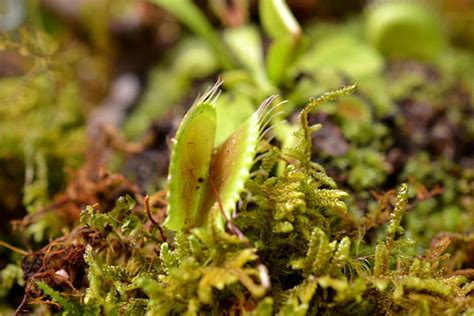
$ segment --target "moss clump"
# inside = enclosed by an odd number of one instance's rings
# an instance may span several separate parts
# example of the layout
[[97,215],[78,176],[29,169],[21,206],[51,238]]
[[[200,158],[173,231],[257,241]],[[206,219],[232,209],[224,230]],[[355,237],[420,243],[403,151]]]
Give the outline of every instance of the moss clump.
[[[317,104],[345,93],[351,89],[343,89],[314,100],[301,112],[301,128],[296,133],[297,146],[283,150],[262,140],[267,151],[255,165],[253,175],[247,182],[234,223],[243,233],[235,235],[235,229],[227,232],[216,226],[215,219],[221,212],[213,207],[205,224],[189,231],[164,231],[151,217],[153,212],[144,212],[129,196],[118,199],[113,210],[103,214],[90,205],[81,213],[81,225],[64,239],[55,241],[37,254],[45,264],[39,268],[34,266],[35,257],[30,255],[24,268],[31,267],[26,278],[29,302],[43,302],[67,314],[121,314],[154,315],[214,313],[224,314],[243,313],[255,314],[304,315],[308,313],[396,313],[402,310],[411,313],[467,312],[473,302],[469,295],[472,285],[469,275],[455,267],[446,250],[455,239],[464,244],[473,238],[448,236],[434,241],[430,249],[419,252],[419,243],[405,234],[402,223],[408,204],[408,186],[404,183],[386,204],[381,203],[381,212],[389,212],[388,221],[376,229],[380,236],[376,244],[362,247],[360,234],[366,230],[365,223],[357,224],[347,211],[344,201],[349,194],[337,189],[335,182],[325,174],[324,168],[307,160],[311,151],[310,135],[315,128],[308,125],[307,114]],[[84,257],[75,264],[58,265],[58,253]]]

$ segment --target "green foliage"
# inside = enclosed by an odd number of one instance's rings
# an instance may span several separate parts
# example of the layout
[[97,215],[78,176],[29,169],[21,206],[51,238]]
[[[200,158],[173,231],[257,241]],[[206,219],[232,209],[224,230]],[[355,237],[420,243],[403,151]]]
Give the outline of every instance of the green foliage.
[[[348,35],[347,32],[340,32],[336,33],[333,29],[334,34],[325,34],[314,47],[310,47],[307,53],[301,59],[299,63],[300,67],[307,70],[326,69],[335,69],[343,72],[359,82],[360,80],[371,76],[378,75],[382,72],[384,65],[384,60],[377,51],[356,37]],[[351,52],[348,54],[348,49]]]
[[234,202],[232,212],[238,211],[229,233],[219,226],[217,219],[222,215],[218,207],[210,208],[206,221],[194,228],[175,232],[165,230],[164,238],[143,214],[131,197],[118,198],[114,208],[106,213],[100,213],[90,206],[81,215],[82,231],[77,242],[84,243],[87,286],[80,288],[74,298],[66,297],[54,283],[41,282],[37,284],[46,298],[58,305],[65,314],[120,314],[155,315],[215,313],[239,313],[251,315],[285,315],[373,313],[382,307],[384,313],[395,313],[401,309],[412,313],[452,311],[456,313],[467,311],[472,301],[469,296],[472,290],[471,277],[453,274],[446,253],[452,240],[459,238],[459,242],[468,243],[472,239],[447,236],[434,243],[430,249],[423,251],[412,238],[404,233],[403,225],[410,196],[408,184],[401,185],[393,200],[380,201],[379,212],[388,214],[386,227],[377,228],[376,245],[367,245],[364,249],[366,256],[359,255],[360,235],[364,228],[351,218],[345,202],[349,197],[327,174],[322,166],[312,161],[312,134],[317,128],[308,124],[308,115],[315,107],[352,91],[352,86],[314,98],[300,114],[301,125],[295,135],[296,146],[284,150],[260,138],[252,151],[241,151],[242,158],[252,161],[251,173],[245,183],[237,211]]
[[403,215],[404,215],[408,197],[408,184],[402,184],[399,189],[397,194],[393,212],[391,214],[391,218],[390,223],[387,230],[387,241],[390,245],[398,234],[403,234],[403,229],[400,225]]
[[310,170],[311,160],[311,136],[312,132],[320,128],[320,125],[309,126],[308,119],[308,115],[318,107],[323,104],[337,99],[343,96],[351,93],[355,90],[356,86],[352,85],[347,87],[334,91],[326,93],[319,97],[311,100],[307,107],[305,107],[300,113],[300,117],[301,131],[302,137],[300,138],[300,142],[296,147],[291,150],[291,155],[300,160],[303,166],[306,170]]
[[37,282],[37,286],[43,293],[51,298],[55,302],[60,305],[63,311],[63,315],[83,315],[83,312],[78,304],[74,302],[72,302],[68,299],[62,296],[60,292],[56,291],[49,286],[43,282]]
[[276,38],[290,36],[299,36],[301,32],[300,26],[292,14],[290,10],[286,4],[284,0],[264,0],[259,2],[259,7],[260,15],[262,19],[262,25],[266,33],[273,38]]
[[330,243],[325,233],[320,228],[316,227],[313,231],[311,235],[306,255],[304,258],[298,259],[292,263],[292,267],[296,269],[302,269],[304,274],[307,276],[311,274],[317,276],[323,275],[328,272],[328,268],[330,268],[336,272],[344,266],[349,257],[350,245],[350,240],[347,236],[338,244],[336,240]]
[[[382,54],[393,56],[393,45],[413,38],[419,32],[433,31],[433,21],[416,7],[419,19],[401,20],[413,33],[398,30],[399,21],[371,21],[375,11],[389,9],[391,2],[376,4],[366,21],[377,33],[371,47],[363,35],[363,19],[352,20],[338,26],[320,24],[302,36],[300,27],[283,1],[259,1],[259,10],[263,30],[271,39],[268,49],[257,25],[241,25],[223,30],[221,37],[193,2],[155,0],[200,37],[186,37],[170,55],[172,60],[156,67],[142,102],[124,125],[125,134],[133,139],[143,134],[152,120],[192,95],[192,90],[222,69],[224,95],[211,106],[212,93],[192,106],[177,133],[172,155],[187,161],[170,167],[171,193],[168,197],[168,223],[159,228],[165,207],[157,215],[143,212],[140,198],[120,197],[106,212],[93,205],[84,208],[79,225],[63,238],[50,241],[50,245],[82,247],[77,274],[71,283],[45,256],[52,247],[29,253],[22,270],[16,265],[7,265],[1,272],[1,286],[7,288],[22,282],[24,273],[29,303],[45,303],[64,314],[101,315],[269,315],[472,314],[474,281],[469,254],[473,250],[472,199],[474,173],[468,167],[472,160],[454,161],[449,151],[433,158],[433,149],[445,144],[443,138],[424,145],[424,130],[410,138],[410,109],[435,115],[426,125],[441,134],[436,119],[445,114],[448,126],[467,135],[466,148],[472,143],[472,120],[462,120],[472,112],[462,95],[472,81],[469,59],[454,53],[431,68],[408,64],[413,73],[404,74],[401,66],[383,58]],[[71,134],[82,135],[83,112],[78,110],[80,86],[73,79],[60,86],[61,73],[73,77],[65,67],[48,68],[47,75],[32,73],[32,84],[20,90],[18,106],[3,110],[7,115],[7,152],[24,153],[26,170],[24,205],[31,212],[49,204],[50,157],[80,152],[80,145]],[[29,136],[24,139],[10,130],[17,119],[24,116],[29,123],[51,116],[53,105],[63,104],[49,133]],[[288,117],[300,106],[299,124],[296,115],[279,126],[275,124],[281,116],[271,97],[255,112],[261,99],[278,92],[289,101],[284,109]],[[405,56],[433,59],[439,49],[436,38],[430,43],[415,42]],[[26,230],[39,243],[54,224],[53,214],[47,221],[37,221]],[[318,132],[334,147],[343,142],[348,147],[333,155],[319,145]],[[196,158],[190,144],[199,139],[207,145],[198,144],[198,153],[204,152],[203,162]],[[48,60],[62,57],[61,49],[42,50]],[[98,47],[107,46],[103,30],[92,36]],[[442,197],[430,191],[436,184],[444,185]],[[357,94],[354,84],[328,93],[323,92],[357,81]],[[63,133],[71,144],[58,142],[56,136]],[[38,263],[49,273],[35,275]],[[434,49],[421,53],[418,43]],[[194,193],[201,177],[206,183]],[[397,191],[388,191],[397,183],[403,183]],[[176,225],[169,224],[172,216],[179,219]],[[458,89],[447,99],[443,93]],[[173,115],[182,111],[173,107]]]
[[[84,259],[87,266],[88,285],[79,298],[83,312],[112,314],[128,312],[158,314],[186,313],[190,315],[201,312],[222,310],[224,301],[238,301],[241,311],[269,313],[281,309],[285,300],[268,297],[269,285],[286,297],[283,279],[287,273],[298,275],[302,269],[304,279],[326,276],[326,279],[308,282],[315,289],[335,288],[338,293],[336,301],[350,300],[356,296],[347,296],[352,283],[345,277],[345,270],[350,261],[350,239],[346,237],[330,242],[327,235],[334,219],[344,214],[345,207],[342,199],[348,195],[338,189],[320,166],[310,163],[309,173],[305,172],[303,161],[296,160],[278,177],[272,173],[282,154],[278,147],[271,147],[256,163],[260,171],[247,181],[247,190],[253,197],[247,201],[247,208],[242,210],[236,221],[250,238],[230,234],[217,228],[215,218],[220,216],[220,211],[214,207],[209,214],[210,220],[200,227],[184,232],[177,232],[174,237],[163,243],[155,237],[156,229],[149,230],[143,221],[147,219],[136,215],[136,207],[134,201],[127,197],[118,199],[113,210],[106,213],[99,213],[92,207],[88,207],[82,212],[81,221],[88,233],[97,236],[96,242],[88,243]],[[53,301],[60,305],[64,312],[75,314],[75,301],[67,300],[49,285],[41,283],[38,287]],[[274,247],[285,247],[295,250],[292,257],[275,257]],[[312,298],[310,288],[292,292],[307,291],[303,304]],[[267,271],[266,265],[278,261],[273,271]],[[286,238],[274,238],[283,234],[291,234]],[[287,302],[289,310],[296,303]],[[137,293],[143,293],[143,298],[136,297]],[[245,153],[252,159],[255,154]],[[258,246],[267,243],[269,247]],[[300,144],[306,149],[308,144]],[[302,284],[297,289],[304,288]]]
[[442,41],[442,36],[440,23],[435,15],[428,6],[423,5],[423,1],[402,2],[404,1],[388,1],[374,6],[368,11],[367,26],[367,33],[370,40],[379,50],[390,57],[430,59],[438,57],[441,49]]
[[[242,285],[253,296],[257,298],[265,294],[266,289],[253,280],[259,277],[259,269],[246,267],[244,266],[256,259],[255,249],[244,249],[239,251],[227,251],[225,258],[212,258],[208,265],[202,266],[203,262],[197,261],[190,258],[185,258],[185,260],[175,260],[175,265],[170,265],[167,270],[169,274],[161,280],[166,289],[169,300],[173,300],[177,292],[182,292],[182,289],[194,283],[194,291],[183,293],[189,300],[193,300],[198,304],[209,304],[213,305],[216,300],[213,294],[213,289],[221,290],[228,288],[237,295],[239,291],[242,291]],[[210,236],[201,236],[200,242],[211,242]],[[238,243],[238,238],[230,243],[234,248]],[[188,256],[193,256],[197,253],[190,252]],[[162,303],[155,307],[159,309]],[[174,256],[173,251],[169,256]],[[208,253],[213,257],[211,253],[215,251]]]
[[25,29],[19,38],[10,38],[6,33],[0,37],[0,46],[12,52],[19,52],[22,57],[21,62],[23,66],[16,76],[0,78],[0,99],[2,103],[0,110],[1,123],[0,128],[0,135],[3,144],[0,150],[0,157],[22,156],[26,151],[40,150],[49,155],[67,160],[68,164],[76,165],[80,158],[84,143],[83,126],[84,116],[90,100],[84,99],[75,68],[79,60],[89,63],[93,69],[86,68],[81,70],[89,71],[100,78],[105,75],[97,75],[98,70],[102,70],[100,60],[91,56],[79,46],[74,52],[69,48],[61,47],[60,43],[40,28],[29,34]]
[[48,169],[45,157],[39,152],[33,153],[29,149],[25,156],[26,168],[25,183],[23,200],[23,204],[30,213],[45,206],[48,201]]
[[172,150],[168,179],[169,184],[168,195],[168,216],[164,224],[167,228],[175,230],[185,230],[202,225],[207,219],[210,208],[220,208],[224,217],[218,220],[222,224],[225,217],[229,219],[250,172],[257,149],[258,142],[278,112],[274,111],[279,107],[271,105],[275,97],[270,97],[263,101],[258,110],[254,113],[244,122],[219,146],[213,151],[213,146],[215,142],[216,120],[215,100],[218,96],[221,82],[218,82],[194,103],[190,110],[183,119],[177,131]]
[[152,1],[161,6],[173,14],[192,30],[205,39],[215,51],[217,60],[219,59],[223,67],[228,68],[232,66],[232,59],[229,55],[225,47],[222,43],[209,22],[196,5],[191,1],[186,0],[177,2],[165,0],[154,0]]
[[[266,293],[266,287],[261,284],[260,280],[266,273],[255,266],[256,251],[236,236],[230,235],[215,227],[212,220],[209,225],[195,229],[188,233],[177,233],[171,245],[167,242],[161,243],[158,258],[154,252],[159,243],[153,235],[146,232],[138,219],[130,212],[134,206],[133,201],[127,198],[121,200],[113,211],[106,214],[98,214],[91,207],[85,210],[81,220],[90,229],[97,230],[105,235],[103,244],[95,247],[88,246],[85,256],[85,260],[88,266],[88,277],[89,285],[85,292],[83,300],[86,308],[94,312],[102,311],[107,314],[122,313],[132,309],[137,313],[164,314],[186,312],[191,315],[201,310],[215,310],[222,308],[217,302],[234,297],[242,298],[249,294],[251,298],[258,299]],[[137,291],[143,291],[147,298],[139,299],[135,297]],[[131,254],[123,256],[116,253],[117,248]],[[137,249],[137,244],[143,245]]]
[[200,99],[196,101],[183,119],[178,129],[175,137],[171,155],[168,179],[168,216],[164,225],[170,229],[177,230],[188,229],[201,225],[206,218],[207,210],[203,210],[203,204],[212,184],[209,181],[209,174],[216,133],[216,116],[215,99],[220,85],[220,81],[210,89]]
[[236,57],[239,62],[251,75],[255,84],[258,85],[260,91],[267,93],[272,93],[275,89],[268,80],[265,68],[262,44],[262,40],[257,28],[252,26],[243,26],[227,30],[224,34],[224,39],[227,44]]
[[295,62],[295,58],[298,54],[301,46],[301,40],[302,32],[298,23],[287,6],[284,0],[263,0],[259,2],[259,13],[264,31],[273,39],[269,49],[266,63],[268,76],[275,84],[280,84],[285,77],[287,70]]
[[23,271],[18,265],[14,264],[9,264],[3,268],[0,272],[0,298],[6,295],[8,290],[12,288],[14,284],[19,284],[17,285],[24,286]]
[[364,149],[362,148],[358,150],[351,149],[342,157],[338,157],[334,160],[334,164],[347,173],[347,183],[353,188],[357,190],[363,190],[380,184],[384,182],[386,178],[386,174],[389,167],[385,161],[383,155],[377,151],[372,149]]

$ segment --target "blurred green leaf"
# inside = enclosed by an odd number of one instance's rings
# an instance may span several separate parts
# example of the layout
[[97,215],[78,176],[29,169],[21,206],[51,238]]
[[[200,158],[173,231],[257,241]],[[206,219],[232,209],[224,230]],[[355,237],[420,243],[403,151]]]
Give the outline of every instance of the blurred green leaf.
[[256,27],[249,25],[240,27],[228,29],[224,34],[224,39],[237,59],[252,75],[257,85],[266,93],[270,94],[274,89],[271,85],[266,75],[263,57],[262,39]]
[[193,2],[189,0],[172,1],[168,0],[152,0],[152,2],[162,7],[177,17],[185,25],[198,35],[205,39],[209,44],[215,50],[216,56],[220,61],[224,68],[232,68],[232,59],[223,43],[205,16]]
[[289,9],[284,0],[261,0],[259,3],[259,12],[263,29],[271,38],[276,39],[284,37],[299,37],[301,34],[301,28]]

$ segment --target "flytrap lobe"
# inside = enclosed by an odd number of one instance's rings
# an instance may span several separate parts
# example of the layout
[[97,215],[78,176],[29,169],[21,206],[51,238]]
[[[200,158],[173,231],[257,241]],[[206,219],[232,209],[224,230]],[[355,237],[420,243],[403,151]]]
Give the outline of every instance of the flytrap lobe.
[[214,207],[220,208],[223,213],[217,220],[218,226],[223,227],[226,218],[230,218],[250,173],[257,150],[258,143],[267,132],[274,117],[278,115],[279,104],[274,104],[275,95],[264,100],[256,112],[251,116],[218,147],[214,148],[216,129],[216,114],[215,101],[219,95],[220,80],[194,103],[181,122],[173,142],[168,179],[168,204],[167,217],[164,225],[168,228],[174,230],[186,230],[200,226],[206,222],[210,210]]

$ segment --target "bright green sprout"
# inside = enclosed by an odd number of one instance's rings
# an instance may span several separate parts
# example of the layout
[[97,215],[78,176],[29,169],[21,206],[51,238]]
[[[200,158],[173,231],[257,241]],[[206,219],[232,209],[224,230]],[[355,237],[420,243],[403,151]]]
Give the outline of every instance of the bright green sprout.
[[224,216],[218,219],[218,224],[222,227],[224,220],[230,218],[250,173],[260,140],[271,130],[266,128],[280,112],[276,110],[278,105],[272,106],[275,96],[267,98],[253,115],[246,121],[217,148],[213,151],[216,127],[216,111],[214,103],[218,94],[218,87],[222,83],[218,82],[202,97],[196,101],[183,119],[178,129],[173,146],[169,171],[168,214],[165,224],[167,228],[175,230],[187,230],[201,225],[207,220],[207,215],[212,207],[220,208]]

